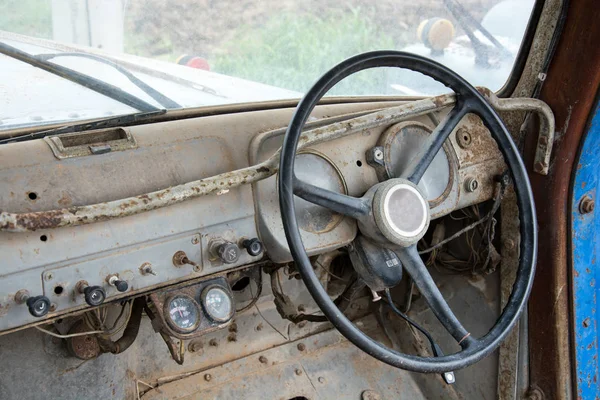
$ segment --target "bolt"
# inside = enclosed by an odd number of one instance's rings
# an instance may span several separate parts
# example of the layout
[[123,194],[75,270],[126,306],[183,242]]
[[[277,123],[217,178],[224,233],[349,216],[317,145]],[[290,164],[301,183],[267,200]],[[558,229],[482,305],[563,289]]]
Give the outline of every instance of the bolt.
[[54,312],[57,308],[57,305],[54,303],[52,303],[49,309],[50,312]]
[[474,178],[467,178],[467,180],[465,182],[465,187],[468,193],[469,192],[473,192],[477,189],[479,185],[478,181]]
[[209,346],[216,347],[218,347],[218,343],[216,339],[212,338],[214,339],[210,339],[209,344]]
[[377,150],[376,148],[373,154],[374,158],[375,159],[380,161],[383,160],[383,151],[381,149],[377,148]]
[[379,393],[375,391],[371,390],[366,390],[362,392],[361,397],[362,400],[381,400],[381,397]]
[[268,363],[268,359],[264,356],[260,356],[259,358],[259,362],[265,364],[267,364]]
[[545,166],[545,164],[539,161],[534,164],[534,171],[537,172],[541,172],[543,171]]
[[192,238],[191,242],[195,245],[199,243],[200,241],[199,235],[194,235]]
[[237,332],[238,330],[237,325],[234,321],[229,327],[229,329],[228,327],[229,332]]
[[304,312],[306,309],[304,305],[302,304],[301,304],[297,307],[299,312]]
[[325,378],[323,377],[318,377],[318,381],[319,383],[323,383],[325,382]]
[[228,342],[237,342],[237,338],[235,333],[230,333],[227,338]]
[[298,327],[300,328],[304,328],[306,326],[307,322],[308,321],[302,321],[298,323]]
[[297,346],[297,349],[302,352],[303,350],[304,352],[306,348],[305,344],[301,343],[300,342]]
[[263,327],[262,323],[260,323],[256,326],[255,330],[257,331],[261,331],[263,328]]
[[205,374],[204,377],[205,381],[209,382],[210,380],[211,382],[212,376],[209,374]]
[[54,279],[54,274],[52,272],[48,272],[45,276],[45,280],[48,281],[52,281],[50,280]]
[[579,212],[582,214],[586,214],[591,213],[594,211],[595,207],[595,203],[593,199],[588,196],[586,196],[580,201],[579,208]]
[[295,372],[296,375],[298,376],[302,375],[302,370],[298,369],[296,369]]

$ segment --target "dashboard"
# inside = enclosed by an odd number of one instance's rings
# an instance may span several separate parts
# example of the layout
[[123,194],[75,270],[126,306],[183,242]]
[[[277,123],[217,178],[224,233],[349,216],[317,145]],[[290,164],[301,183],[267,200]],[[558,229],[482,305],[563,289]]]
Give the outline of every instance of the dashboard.
[[[201,303],[203,282],[216,278],[230,295],[226,274],[261,262],[285,263],[291,260],[281,222],[277,193],[277,178],[275,174],[252,183],[224,188],[215,193],[134,215],[77,226],[21,232],[0,232],[0,253],[3,261],[0,271],[0,333],[6,333],[45,321],[90,309],[89,288],[102,288],[107,303],[143,294],[150,294],[156,304],[171,300],[169,293],[175,287],[190,291],[187,296]],[[281,144],[286,126],[293,112],[291,108],[216,115],[123,128],[113,138],[126,144],[106,152],[78,137],[63,141],[35,140],[0,146],[0,209],[20,213],[60,209],[107,202],[147,193],[258,164],[274,156]],[[296,169],[298,176],[316,185],[358,197],[376,183],[394,175],[448,111],[440,108],[387,126],[379,126],[332,140],[305,146],[298,155]],[[491,199],[494,191],[494,178],[505,170],[503,159],[494,141],[478,117],[469,114],[457,128],[422,180],[421,187],[430,203],[432,218],[438,218],[454,210]],[[298,199],[296,209],[305,246],[309,254],[314,255],[346,245],[356,237],[357,227],[354,221]],[[321,105],[314,111],[311,125],[322,126],[399,103]],[[25,300],[42,296],[50,300],[48,313],[38,318]],[[184,332],[171,329],[173,336],[186,336]],[[71,153],[56,153],[71,146]]]

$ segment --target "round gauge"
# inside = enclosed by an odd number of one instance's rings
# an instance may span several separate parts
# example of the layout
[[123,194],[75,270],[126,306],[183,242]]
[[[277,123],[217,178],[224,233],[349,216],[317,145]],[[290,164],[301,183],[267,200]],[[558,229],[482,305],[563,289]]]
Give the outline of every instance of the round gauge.
[[[295,163],[295,173],[298,178],[321,188],[340,193],[346,193],[345,185],[338,170],[331,162],[319,154],[311,153],[302,153],[297,155]],[[342,216],[326,208],[319,206],[297,197],[294,202],[295,210],[300,228],[305,231],[315,233],[323,233],[332,230],[342,220]]]
[[170,326],[175,330],[182,333],[187,333],[196,329],[200,322],[200,312],[198,303],[190,297],[186,295],[176,295],[168,300],[165,305],[165,313],[166,319]]
[[215,286],[210,286],[203,291],[202,298],[203,305],[208,315],[212,320],[220,322],[227,322],[233,315],[233,302],[231,297],[225,289],[219,286],[213,285]]
[[[384,148],[385,164],[388,175],[394,178],[399,177],[401,173],[405,169],[425,143],[431,131],[426,125],[413,121],[396,124],[384,133],[380,142]],[[454,170],[449,159],[449,151],[446,144],[438,153],[424,174],[418,186],[432,206],[441,203],[450,191],[454,174]]]

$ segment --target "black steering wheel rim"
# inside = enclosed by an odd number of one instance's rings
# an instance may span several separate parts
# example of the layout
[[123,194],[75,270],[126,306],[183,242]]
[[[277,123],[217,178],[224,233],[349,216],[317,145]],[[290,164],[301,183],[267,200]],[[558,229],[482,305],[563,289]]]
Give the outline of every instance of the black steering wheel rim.
[[[478,91],[464,79],[448,68],[427,58],[399,51],[376,51],[358,55],[341,62],[321,77],[301,100],[296,109],[284,137],[281,154],[278,186],[281,213],[287,242],[300,274],[309,292],[326,317],[346,338],[368,354],[392,366],[417,372],[438,373],[460,369],[479,361],[496,349],[516,323],[525,307],[534,280],[537,249],[537,226],[533,196],[526,169],[511,136],[495,111]],[[294,164],[297,146],[302,130],[312,111],[321,98],[338,82],[356,72],[377,67],[398,67],[422,73],[451,88],[456,94],[456,102],[478,114],[498,144],[512,175],[519,211],[521,241],[519,265],[511,295],[500,317],[490,331],[471,345],[454,354],[432,358],[403,354],[388,348],[366,335],[347,319],[329,297],[316,276],[303,245],[294,210]]]

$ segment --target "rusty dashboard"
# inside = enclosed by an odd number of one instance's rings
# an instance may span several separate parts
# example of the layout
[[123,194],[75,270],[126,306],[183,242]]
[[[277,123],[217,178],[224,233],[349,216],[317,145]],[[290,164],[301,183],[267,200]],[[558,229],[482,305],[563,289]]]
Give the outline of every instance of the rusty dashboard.
[[[104,289],[107,303],[177,285],[200,281],[261,262],[285,263],[291,260],[282,227],[276,190],[278,150],[293,109],[276,109],[173,121],[123,128],[115,132],[100,132],[101,142],[88,143],[94,132],[7,144],[0,147],[0,252],[3,256],[0,274],[0,334],[90,309],[82,289],[95,285]],[[408,103],[384,103],[325,105],[316,108],[298,162],[297,171],[313,183],[353,195],[361,195],[369,186],[392,175],[402,159],[394,155],[407,151],[434,128],[454,99],[448,95],[421,101],[417,107]],[[498,148],[479,118],[469,114],[455,130],[433,166],[445,178],[440,182],[423,179],[433,218],[493,198],[494,178],[506,169]],[[336,249],[354,240],[357,227],[352,220],[297,202],[299,221],[312,221],[301,226],[305,246],[310,255]],[[34,317],[22,299],[44,295],[50,302],[49,312],[41,318]],[[111,212],[100,215],[87,215],[91,204]],[[260,249],[250,249],[251,241],[261,243]],[[515,101],[515,110],[528,108]]]

